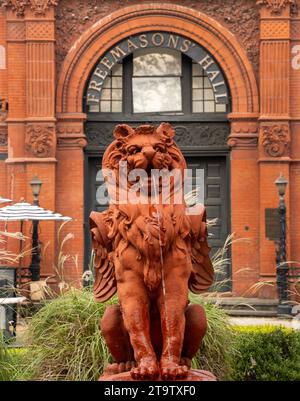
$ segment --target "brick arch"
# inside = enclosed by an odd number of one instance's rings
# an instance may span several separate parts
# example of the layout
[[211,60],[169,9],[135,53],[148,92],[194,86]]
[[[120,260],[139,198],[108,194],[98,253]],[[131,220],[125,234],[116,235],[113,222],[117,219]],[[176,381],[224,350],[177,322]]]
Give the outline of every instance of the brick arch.
[[221,24],[204,14],[185,7],[168,4],[146,4],[127,7],[119,10],[102,19],[86,31],[73,45],[64,62],[58,83],[57,94],[57,113],[82,113],[82,101],[86,83],[92,70],[100,57],[116,44],[128,36],[149,31],[166,31],[188,37],[209,51],[221,67],[228,81],[232,98],[232,113],[237,117],[254,117],[259,111],[257,86],[252,66],[245,52],[235,37]]

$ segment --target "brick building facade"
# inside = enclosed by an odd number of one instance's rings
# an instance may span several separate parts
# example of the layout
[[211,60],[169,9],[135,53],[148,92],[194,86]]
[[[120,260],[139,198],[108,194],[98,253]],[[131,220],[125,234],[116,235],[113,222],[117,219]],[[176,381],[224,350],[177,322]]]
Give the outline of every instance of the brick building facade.
[[[209,190],[215,192],[208,204],[223,222],[215,233],[222,242],[231,231],[239,241],[233,243],[231,250],[232,265],[228,275],[232,282],[230,290],[233,295],[250,295],[249,290],[258,283],[275,282],[275,244],[265,234],[265,209],[278,207],[278,197],[274,182],[281,172],[290,181],[286,197],[288,216],[287,244],[289,260],[300,261],[300,72],[300,4],[295,0],[246,0],[153,1],[149,2],[108,0],[3,0],[0,9],[0,195],[18,201],[21,197],[30,201],[32,197],[29,182],[36,173],[43,182],[40,205],[76,219],[64,231],[72,231],[76,237],[67,244],[67,251],[78,256],[78,268],[70,263],[67,274],[73,279],[80,278],[88,263],[89,246],[86,226],[88,214],[93,205],[90,195],[94,190],[98,164],[104,149],[112,138],[111,129],[119,120],[134,123],[169,121],[177,128],[178,140],[191,165],[204,166]],[[204,97],[192,104],[188,93],[186,108],[180,115],[137,114],[127,108],[135,99],[120,100],[121,109],[114,113],[113,107],[118,108],[118,101],[110,97],[111,107],[102,115],[100,107],[109,107],[107,103],[95,100],[96,110],[87,103],[96,98],[88,91],[94,85],[95,96],[101,81],[91,84],[97,65],[104,64],[103,77],[113,80],[113,61],[123,65],[123,72],[130,70],[128,59],[143,47],[156,50],[166,39],[180,53],[187,67],[187,82],[196,82],[197,75],[192,76],[193,48],[207,53],[206,61],[201,63],[204,83],[208,75],[207,88],[202,88]],[[56,228],[53,222],[41,225],[41,237],[44,244],[50,241],[42,267],[42,276],[53,274]],[[209,70],[210,60],[222,71],[229,102],[210,110],[209,92],[213,87],[216,104],[216,96],[219,86],[213,83],[213,71]],[[261,297],[276,296],[275,287],[259,285],[260,290],[255,294]],[[127,50],[121,47],[127,42]]]

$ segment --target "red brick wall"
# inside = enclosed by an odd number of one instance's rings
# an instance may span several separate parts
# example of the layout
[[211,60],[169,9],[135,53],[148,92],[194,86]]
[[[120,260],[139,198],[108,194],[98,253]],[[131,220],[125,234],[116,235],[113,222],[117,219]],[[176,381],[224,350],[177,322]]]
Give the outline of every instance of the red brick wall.
[[[290,45],[300,44],[300,17],[286,5],[279,13],[273,13],[271,8],[257,7],[254,0],[202,0],[198,1],[182,0],[180,5],[202,12],[216,20],[215,24],[220,36],[229,34],[235,46],[231,50],[209,31],[205,32],[215,47],[215,52],[228,70],[233,97],[232,131],[228,145],[232,146],[231,161],[231,192],[232,230],[238,240],[232,246],[233,272],[233,295],[250,295],[250,289],[258,283],[275,280],[275,259],[274,244],[266,238],[264,216],[266,207],[277,207],[278,199],[274,182],[281,171],[290,180],[289,189],[286,199],[288,208],[288,257],[300,261],[298,204],[300,200],[300,143],[299,138],[300,98],[298,94],[300,83],[300,70],[291,69]],[[54,7],[48,8],[45,15],[37,17],[32,10],[26,10],[25,18],[16,16],[9,7],[7,14],[7,25],[0,12],[0,43],[6,43],[8,71],[0,71],[0,91],[9,99],[9,120],[0,129],[8,129],[9,142],[5,149],[9,155],[8,163],[0,162],[0,195],[9,196],[17,200],[22,196],[31,201],[29,181],[37,173],[44,182],[40,201],[45,206],[77,219],[64,229],[64,233],[73,232],[76,239],[67,243],[66,252],[79,255],[78,268],[70,261],[67,267],[67,274],[72,281],[81,277],[83,269],[84,227],[84,199],[83,195],[84,175],[84,117],[81,113],[81,97],[75,108],[75,99],[81,88],[78,83],[88,67],[84,60],[69,62],[72,47],[78,39],[93,29],[94,24],[112,12],[133,5],[141,6],[141,2],[109,0],[102,1],[60,0],[56,12],[54,32]],[[40,81],[35,78],[38,66],[31,63],[26,65],[25,60],[35,61],[31,54],[37,54],[43,69],[49,62],[53,69],[56,62],[56,82],[48,69],[44,74],[50,82],[42,99],[48,105],[39,111],[34,97]],[[47,131],[52,142],[45,154],[38,154],[27,144],[31,125]],[[286,126],[288,145],[283,152],[271,153],[264,140],[265,131],[271,131],[275,126],[280,126],[284,134]],[[55,250],[54,239],[55,225],[41,225],[43,243],[53,240],[43,267],[43,274],[51,273]],[[69,83],[65,110],[58,104],[62,99],[57,98],[56,108],[60,113],[54,113],[54,87],[59,94],[65,82],[60,82],[61,77],[66,77]],[[255,294],[263,297],[276,296],[275,289],[268,284]],[[101,46],[101,42],[86,44],[86,52],[92,59],[92,46]],[[112,30],[117,36],[118,26],[107,33],[106,41],[113,43]],[[41,43],[47,43],[48,54],[43,53]],[[139,22],[137,17],[131,24],[137,30]],[[260,88],[260,113],[256,83]],[[185,27],[192,26],[188,19],[182,23]],[[56,37],[55,60],[52,44]],[[170,24],[176,21],[170,10]],[[194,28],[200,32],[203,28],[200,23]],[[68,77],[68,68],[76,72]],[[166,4],[176,4],[172,1],[165,0]],[[155,0],[150,4],[162,3]],[[157,26],[161,23],[158,17]]]
[[103,1],[95,0],[84,1],[72,0],[60,0],[56,12],[56,29],[57,45],[56,49],[57,57],[57,73],[59,74],[63,60],[71,47],[81,34],[102,18],[117,10],[127,6],[151,3],[177,4],[202,12],[215,19],[231,31],[236,36],[247,52],[248,58],[252,63],[256,73],[258,73],[259,53],[258,43],[259,39],[259,9],[253,6],[253,0],[200,0],[196,1],[188,0],[182,0],[178,2],[170,0],[163,1],[157,0],[141,2],[136,0],[107,0]]

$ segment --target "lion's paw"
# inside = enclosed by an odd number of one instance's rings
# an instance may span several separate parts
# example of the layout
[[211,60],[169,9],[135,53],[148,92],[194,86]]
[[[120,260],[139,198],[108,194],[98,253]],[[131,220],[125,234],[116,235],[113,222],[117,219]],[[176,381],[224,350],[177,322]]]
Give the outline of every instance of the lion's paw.
[[129,371],[132,369],[136,366],[136,363],[133,361],[126,361],[128,362],[115,363],[107,365],[104,371],[104,375],[115,375]]
[[162,361],[161,364],[161,379],[164,380],[174,380],[183,379],[187,377],[188,373],[188,367],[184,365],[180,365],[173,362],[167,361]]
[[159,376],[159,368],[156,360],[151,360],[147,359],[142,360],[138,363],[137,367],[132,369],[131,372],[131,377],[135,380],[156,380]]

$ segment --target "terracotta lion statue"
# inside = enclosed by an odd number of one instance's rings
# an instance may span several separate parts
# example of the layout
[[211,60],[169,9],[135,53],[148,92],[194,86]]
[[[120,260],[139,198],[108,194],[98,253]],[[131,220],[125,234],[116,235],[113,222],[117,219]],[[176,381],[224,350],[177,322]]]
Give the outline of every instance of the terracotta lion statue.
[[[187,206],[182,197],[182,202],[151,202],[152,193],[148,194],[149,202],[132,203],[128,202],[117,202],[124,185],[117,177],[116,182],[117,189],[112,196],[109,208],[102,213],[92,212],[90,218],[90,224],[95,260],[95,269],[96,275],[94,287],[95,299],[100,302],[106,302],[117,292],[119,304],[107,308],[100,325],[105,340],[115,362],[106,368],[105,374],[115,374],[127,371],[131,371],[131,377],[136,380],[154,380],[160,377],[164,380],[185,379],[191,366],[191,361],[199,349],[207,328],[205,312],[201,305],[189,305],[188,296],[189,290],[196,294],[207,291],[213,282],[214,274],[212,265],[209,255],[210,249],[207,243],[207,229],[205,208],[198,204],[198,215],[191,215],[186,212]],[[146,187],[151,188],[151,173],[153,169],[171,172],[176,169],[183,172],[186,167],[185,159],[174,141],[175,132],[169,124],[163,123],[158,128],[148,125],[141,126],[135,129],[127,125],[120,125],[115,128],[114,135],[115,139],[104,154],[103,161],[103,169],[108,169],[119,176],[120,162],[127,162],[127,176],[125,180],[128,185],[127,191],[135,184],[126,179],[132,170],[137,169],[146,171],[148,179],[143,181]],[[171,195],[176,194],[174,182],[171,186]],[[158,188],[159,194],[163,188],[160,181]],[[108,182],[108,193],[112,192]]]

